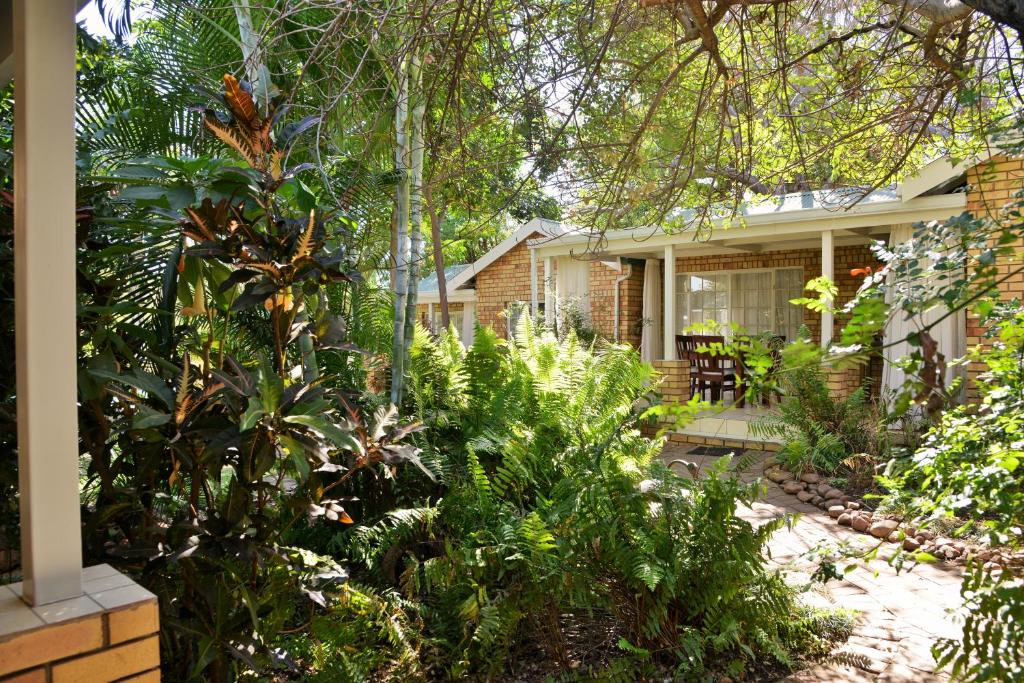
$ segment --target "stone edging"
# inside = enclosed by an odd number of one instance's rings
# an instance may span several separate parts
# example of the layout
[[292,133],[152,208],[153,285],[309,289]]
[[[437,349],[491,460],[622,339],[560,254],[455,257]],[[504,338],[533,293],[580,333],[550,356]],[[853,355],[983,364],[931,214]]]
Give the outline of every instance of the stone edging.
[[1024,566],[1024,554],[1018,553],[1011,554],[1003,549],[975,545],[941,536],[931,531],[904,524],[900,520],[878,514],[866,508],[864,504],[829,483],[825,477],[813,472],[805,472],[799,477],[788,470],[773,457],[768,457],[763,464],[765,478],[775,483],[786,493],[792,495],[802,502],[815,506],[827,513],[838,524],[892,543],[900,543],[905,552],[925,552],[943,561],[960,564],[970,559],[976,559],[983,563],[983,568],[997,575],[1007,568],[1018,570]]

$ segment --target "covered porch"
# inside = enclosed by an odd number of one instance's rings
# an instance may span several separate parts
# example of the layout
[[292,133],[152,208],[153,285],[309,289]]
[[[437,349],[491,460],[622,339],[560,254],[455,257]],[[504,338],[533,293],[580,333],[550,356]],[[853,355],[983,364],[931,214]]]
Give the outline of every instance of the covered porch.
[[[815,296],[804,291],[806,283],[822,275],[836,285],[838,292],[833,309],[852,299],[863,281],[863,269],[880,267],[870,245],[879,241],[892,245],[911,239],[913,223],[946,219],[963,211],[966,204],[964,193],[918,196],[903,188],[874,191],[853,204],[850,193],[810,192],[787,195],[747,207],[741,216],[715,221],[709,238],[697,239],[691,231],[670,233],[658,228],[609,232],[598,250],[593,236],[577,230],[557,239],[537,240],[530,244],[533,263],[543,260],[546,273],[572,263],[589,264],[589,304],[593,318],[614,318],[614,338],[636,344],[643,359],[652,363],[665,377],[661,390],[667,399],[682,401],[690,399],[689,362],[678,357],[676,337],[695,326],[710,327],[728,339],[738,330],[750,334],[778,336],[790,342],[805,331],[824,348],[828,348],[842,323],[828,310],[818,314],[789,302],[796,297]],[[747,426],[765,410],[762,406],[734,407],[729,400],[724,410],[703,416],[686,430],[691,436],[709,439],[755,440]],[[904,344],[885,348],[883,361],[875,368],[828,370],[829,389],[840,395],[854,391],[870,374],[878,391],[902,381],[890,361],[909,352]],[[962,352],[965,329],[964,321],[950,318],[940,338],[949,358]],[[547,310],[561,298],[562,276],[549,278],[542,297]],[[905,330],[886,330],[895,340],[905,335]],[[534,292],[534,310],[540,305],[540,293]],[[611,280],[612,294],[600,285]],[[623,305],[630,297],[641,305]],[[619,275],[602,275],[604,269]]]

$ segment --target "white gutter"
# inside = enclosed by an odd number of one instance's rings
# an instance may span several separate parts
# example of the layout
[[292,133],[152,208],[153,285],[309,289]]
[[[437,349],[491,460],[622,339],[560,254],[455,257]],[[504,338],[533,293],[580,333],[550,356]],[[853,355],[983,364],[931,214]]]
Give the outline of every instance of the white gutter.
[[[914,198],[908,201],[895,200],[858,205],[846,211],[825,208],[797,210],[775,213],[756,214],[751,216],[721,219],[712,222],[711,227],[716,230],[715,239],[742,240],[756,240],[817,235],[823,230],[838,230],[945,219],[962,212],[966,206],[966,195],[961,193]],[[605,234],[607,242],[604,250],[613,253],[641,252],[659,250],[669,245],[690,244],[701,247],[703,242],[695,241],[693,232],[666,233],[656,226],[612,231]],[[576,233],[554,238],[531,240],[527,243],[537,247],[540,256],[564,255],[581,250],[572,248],[592,245],[593,235]],[[742,221],[741,227],[730,227],[730,223],[735,224]]]
[[616,278],[615,282],[614,297],[614,333],[613,337],[615,342],[619,342],[620,302],[620,284],[631,276],[632,270],[632,265],[627,265],[623,274]]
[[[476,301],[476,291],[472,289],[462,289],[448,292],[448,301],[453,303],[462,302],[472,302]],[[418,303],[428,304],[429,303],[438,304],[440,300],[439,292],[436,291],[418,292]]]

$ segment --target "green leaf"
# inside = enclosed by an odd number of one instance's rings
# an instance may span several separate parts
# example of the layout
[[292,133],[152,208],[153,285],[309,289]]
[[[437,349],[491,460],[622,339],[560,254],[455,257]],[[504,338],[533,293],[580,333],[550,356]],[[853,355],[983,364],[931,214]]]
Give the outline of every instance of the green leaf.
[[277,412],[284,386],[283,381],[273,370],[266,358],[261,356],[259,360],[259,391],[262,399],[263,409],[266,414],[273,414]]
[[302,425],[318,433],[333,443],[336,447],[358,453],[362,455],[364,451],[361,443],[349,432],[344,431],[321,416],[303,415],[290,415],[284,418],[285,422]]
[[142,371],[137,370],[131,375],[120,375],[116,373],[100,369],[92,369],[88,371],[94,376],[117,381],[137,389],[152,397],[159,399],[168,409],[174,409],[174,394],[164,381],[158,376]]
[[285,434],[279,434],[277,437],[281,444],[288,453],[294,464],[300,480],[304,482],[308,479],[310,472],[310,466],[306,456],[306,448],[298,441]]
[[249,398],[248,407],[242,417],[239,427],[240,432],[244,432],[252,428],[256,423],[265,413],[259,398],[253,396]]
[[157,412],[145,406],[141,406],[138,412],[133,416],[132,423],[132,429],[138,430],[162,426],[171,421],[171,415],[167,413]]

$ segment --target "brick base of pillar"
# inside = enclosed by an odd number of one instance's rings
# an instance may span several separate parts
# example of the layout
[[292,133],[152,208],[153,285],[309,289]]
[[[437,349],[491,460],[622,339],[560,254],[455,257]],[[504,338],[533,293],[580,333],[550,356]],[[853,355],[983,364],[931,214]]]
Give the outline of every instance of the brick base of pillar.
[[160,682],[158,605],[154,595],[108,565],[99,565],[83,570],[83,596],[47,605],[30,607],[21,598],[21,583],[0,587],[0,683],[95,683],[119,681],[138,683]]

